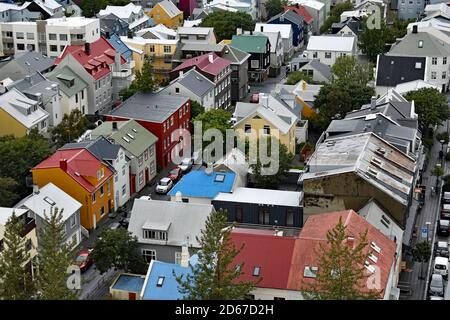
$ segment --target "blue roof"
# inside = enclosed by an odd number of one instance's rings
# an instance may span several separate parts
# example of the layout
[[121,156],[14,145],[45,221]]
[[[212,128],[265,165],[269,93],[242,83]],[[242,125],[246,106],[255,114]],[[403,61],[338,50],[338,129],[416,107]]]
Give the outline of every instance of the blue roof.
[[142,289],[145,279],[145,277],[138,275],[121,274],[115,283],[112,288],[117,290],[121,290],[140,293]]
[[130,61],[132,57],[132,51],[126,44],[121,41],[120,37],[115,34],[112,34],[108,40],[108,41],[124,58],[128,61]]
[[[183,295],[178,291],[178,283],[173,274],[173,270],[177,276],[191,274],[191,268],[183,267],[178,264],[160,262],[154,260],[151,264],[151,268],[150,273],[147,277],[147,281],[143,291],[142,300],[179,300],[183,299]],[[164,276],[164,279],[161,286],[158,286],[158,280]]]
[[179,190],[183,196],[194,197],[204,197],[212,199],[220,192],[231,192],[235,180],[236,174],[231,172],[213,172],[210,176],[203,170],[195,170],[182,177],[182,178],[172,189],[169,193],[170,196],[175,196]]

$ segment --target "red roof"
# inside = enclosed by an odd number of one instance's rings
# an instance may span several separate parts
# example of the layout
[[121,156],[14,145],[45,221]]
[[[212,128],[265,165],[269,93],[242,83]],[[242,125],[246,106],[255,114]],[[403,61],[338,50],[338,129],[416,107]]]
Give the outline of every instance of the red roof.
[[313,20],[313,18],[307,11],[303,6],[299,5],[293,5],[291,6],[286,6],[284,7],[284,11],[292,10],[292,11],[296,12],[299,16],[303,17],[304,21],[308,24],[311,24]]
[[[327,242],[326,237],[327,231],[335,227],[341,217],[346,229],[347,235],[355,238],[355,244],[358,242],[359,234],[367,230],[367,240],[369,244],[366,249],[378,258],[376,263],[369,259],[369,263],[375,267],[375,272],[379,272],[380,280],[380,289],[386,288],[390,273],[396,254],[396,244],[367,221],[352,210],[313,215],[308,218],[302,230],[298,239],[295,244],[292,267],[288,283],[288,288],[292,290],[300,290],[305,283],[314,281],[314,278],[304,277],[304,271],[306,266],[313,266],[320,267],[317,262],[318,258],[315,251],[322,242],[325,246]],[[382,250],[379,253],[369,247],[372,242]],[[367,271],[368,276],[372,274]]]
[[[243,249],[235,259],[235,265],[244,263],[242,270],[243,274],[239,280],[244,281],[258,281],[261,277],[261,281],[257,285],[257,287],[287,289],[294,246],[296,239],[295,237],[274,236],[274,231],[264,230],[240,229],[235,227],[231,234],[231,238],[236,247],[239,248],[244,245]],[[253,276],[255,267],[260,267],[260,277]]]
[[[173,70],[174,72],[186,69],[195,66],[199,70],[201,70],[209,74],[216,76],[224,69],[230,65],[230,61],[220,57],[215,53],[208,53],[206,54],[189,59],[185,60],[183,63]],[[212,55],[212,63],[210,60],[209,55]]]
[[[69,54],[71,54],[86,70],[93,77],[97,80],[110,73],[110,67],[114,62],[116,50],[114,48],[102,35],[100,39],[94,42],[90,43],[90,54],[86,53],[84,45],[75,45],[67,46],[61,55],[55,61],[56,66]],[[121,55],[121,64],[125,64],[126,60]]]
[[92,177],[97,178],[97,171],[100,169],[102,162],[99,160],[87,150],[83,148],[84,149],[58,150],[48,158],[32,169],[61,168],[61,160],[66,160],[67,166],[67,174],[74,180],[87,190],[91,192],[95,191],[102,183],[114,174],[108,167],[105,167],[105,171],[103,179],[96,185],[92,185],[85,177]]

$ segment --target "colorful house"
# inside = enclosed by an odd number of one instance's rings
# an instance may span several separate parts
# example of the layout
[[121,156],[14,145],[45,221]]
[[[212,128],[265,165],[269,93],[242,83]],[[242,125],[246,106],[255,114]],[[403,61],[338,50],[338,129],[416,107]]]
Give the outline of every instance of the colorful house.
[[183,12],[178,9],[171,1],[167,0],[163,0],[155,5],[149,12],[148,14],[155,24],[164,24],[166,27],[175,29],[179,27],[179,26],[183,26]]
[[31,169],[34,184],[43,187],[48,183],[52,183],[68,194],[83,205],[80,211],[81,225],[87,229],[91,229],[96,228],[97,222],[106,217],[109,212],[114,208],[113,172],[106,163],[102,162],[86,149],[71,149],[69,150],[58,150],[54,154]]

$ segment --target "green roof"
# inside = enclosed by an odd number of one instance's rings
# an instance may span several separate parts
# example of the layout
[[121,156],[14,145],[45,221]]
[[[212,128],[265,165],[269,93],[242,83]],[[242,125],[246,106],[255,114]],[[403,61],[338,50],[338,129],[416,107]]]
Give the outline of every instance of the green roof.
[[252,53],[264,53],[266,52],[265,48],[269,40],[266,36],[258,35],[252,35],[247,34],[243,35],[234,35],[232,38],[231,46],[241,50],[245,52]]
[[159,139],[133,119],[128,121],[120,121],[116,122],[118,127],[116,131],[113,131],[112,121],[104,122],[90,133],[93,138],[100,136],[111,138],[118,144],[135,156],[139,156]]
[[[47,79],[57,82],[60,86],[60,89],[66,96],[71,97],[77,93],[84,89],[88,86],[86,82],[75,73],[67,66],[65,66],[56,70],[56,69],[46,75]],[[72,86],[70,86],[71,79],[73,82]]]

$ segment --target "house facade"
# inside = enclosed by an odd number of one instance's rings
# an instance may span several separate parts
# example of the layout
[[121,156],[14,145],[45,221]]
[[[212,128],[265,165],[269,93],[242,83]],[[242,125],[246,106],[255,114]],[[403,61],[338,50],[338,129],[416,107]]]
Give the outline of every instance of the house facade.
[[[295,49],[303,45],[304,35],[304,24],[303,17],[291,10],[288,10],[274,16],[268,20],[268,24],[281,25],[285,24],[291,26],[292,30],[292,44]],[[284,37],[286,37],[286,31],[283,32],[285,33]]]
[[221,57],[230,61],[231,67],[231,103],[234,105],[238,101],[244,100],[248,93],[248,60],[251,55],[239,49],[226,44],[223,48],[221,55]]
[[270,58],[269,77],[277,77],[280,73],[284,58],[284,48],[280,32],[265,32],[263,33],[255,32],[254,35],[263,35],[269,38],[270,46]]
[[169,28],[175,29],[183,25],[183,12],[178,9],[171,1],[167,0],[162,0],[164,1],[159,2],[151,8],[148,12],[149,17],[153,20],[155,24],[162,24]]
[[[294,53],[294,48],[293,29],[291,25],[287,24],[278,24],[260,23],[256,23],[254,32],[256,33],[259,32],[263,34],[268,33],[280,33],[282,39],[283,55],[283,61],[287,61],[291,59]],[[273,43],[271,42],[271,47],[273,47]],[[270,41],[270,36],[269,39]]]
[[317,59],[321,62],[331,67],[335,63],[337,58],[343,56],[353,56],[356,54],[357,50],[356,38],[353,36],[329,36],[325,35],[323,36],[312,36],[309,40],[306,51],[308,59]]

